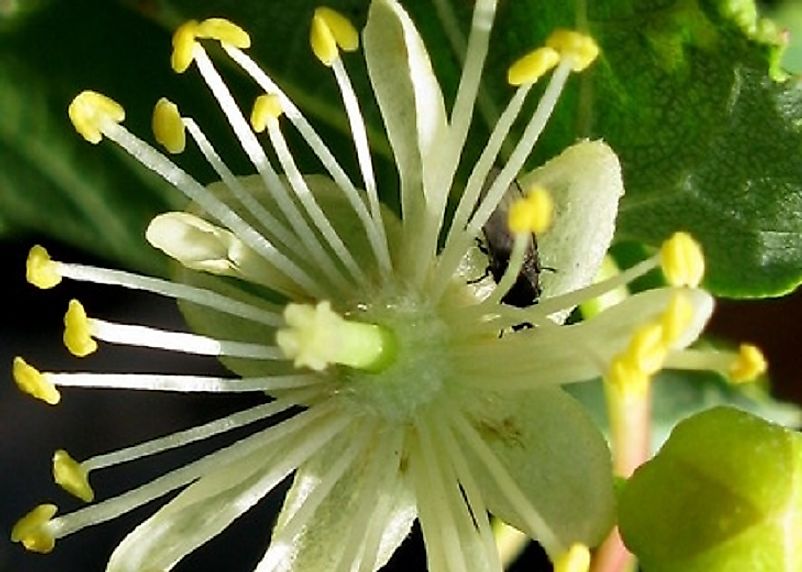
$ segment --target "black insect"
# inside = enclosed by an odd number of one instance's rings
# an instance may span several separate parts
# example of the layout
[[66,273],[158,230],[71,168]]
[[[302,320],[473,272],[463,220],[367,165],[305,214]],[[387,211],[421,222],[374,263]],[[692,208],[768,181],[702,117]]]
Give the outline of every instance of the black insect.
[[[484,240],[479,240],[479,248],[488,258],[488,272],[498,284],[509,265],[515,239],[508,227],[508,211],[511,204],[523,197],[523,192],[517,182],[513,181],[497,207],[482,228]],[[514,284],[502,298],[501,302],[508,305],[523,308],[536,304],[541,294],[540,275],[543,269],[539,259],[536,238],[533,234],[525,252],[522,267]],[[483,197],[487,192],[500,171],[495,168],[489,175],[482,192]]]

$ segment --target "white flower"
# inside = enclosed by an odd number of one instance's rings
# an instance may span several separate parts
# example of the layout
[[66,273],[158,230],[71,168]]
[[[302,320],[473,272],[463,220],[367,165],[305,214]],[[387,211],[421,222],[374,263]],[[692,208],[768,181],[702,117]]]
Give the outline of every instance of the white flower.
[[[77,356],[94,352],[97,340],[219,356],[241,378],[40,372],[17,357],[14,375],[21,388],[52,404],[59,401],[58,386],[269,394],[273,400],[201,426],[78,463],[62,450],[53,458],[57,482],[87,502],[95,497],[87,478],[94,471],[194,442],[284,412],[301,410],[287,419],[124,494],[56,518],[54,505],[42,505],[18,522],[12,536],[31,550],[48,552],[57,539],[130,510],[179,488],[184,490],[131,533],[111,555],[108,571],[166,570],[222,530],[294,472],[294,482],[258,570],[374,570],[385,563],[419,518],[431,570],[501,570],[487,512],[498,516],[541,542],[553,560],[586,562],[587,549],[601,540],[613,523],[612,475],[607,445],[584,411],[559,385],[602,376],[632,387],[664,366],[705,367],[682,360],[712,311],[712,298],[698,287],[703,262],[694,242],[679,234],[654,258],[600,283],[591,284],[613,235],[618,200],[623,190],[617,158],[603,142],[582,141],[537,170],[524,173],[524,164],[570,76],[590,64],[599,51],[590,38],[562,30],[509,69],[516,90],[464,184],[456,176],[472,117],[496,6],[494,0],[477,0],[458,94],[448,112],[424,45],[409,17],[395,0],[373,0],[362,38],[369,74],[399,173],[401,217],[380,206],[364,122],[339,50],[357,50],[358,34],[342,16],[326,8],[315,12],[311,44],[318,58],[333,70],[349,120],[363,181],[353,182],[297,107],[243,51],[251,41],[241,29],[220,19],[186,23],[174,35],[173,66],[182,72],[195,62],[258,174],[240,179],[233,176],[196,124],[165,99],[155,106],[155,138],[174,154],[184,149],[187,130],[222,181],[205,188],[164,155],[122,127],[123,108],[98,93],[83,92],[69,108],[75,127],[94,144],[107,137],[193,200],[192,213],[167,213],[151,221],[147,240],[187,268],[176,282],[52,260],[40,246],[30,251],[28,280],[43,288],[67,278],[141,289],[177,298],[196,334],[169,332],[89,318],[79,302],[70,303],[64,342]],[[543,186],[552,200],[521,201],[510,208],[510,253],[503,276],[479,280],[487,264],[475,241],[516,179],[524,189]],[[583,323],[560,325],[574,306],[616,289],[662,263],[675,286],[634,295]],[[224,51],[264,90],[248,123],[199,42],[220,39]],[[537,241],[542,268],[540,301],[516,307],[499,304],[529,259],[534,221],[540,220]],[[319,159],[322,176],[300,173],[282,133],[289,122]],[[550,80],[532,117],[518,117],[532,85],[548,73]],[[506,159],[499,152],[516,119],[526,126]],[[459,199],[453,218],[446,217],[448,199]],[[266,130],[271,158],[256,137]]]

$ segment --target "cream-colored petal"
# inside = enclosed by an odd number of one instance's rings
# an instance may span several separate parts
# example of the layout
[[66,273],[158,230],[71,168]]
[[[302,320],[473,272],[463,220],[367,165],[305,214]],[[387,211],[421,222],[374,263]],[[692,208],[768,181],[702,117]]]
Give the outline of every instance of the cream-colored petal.
[[290,295],[296,295],[300,292],[294,282],[289,279],[230,232],[190,213],[182,212],[170,212],[155,217],[148,226],[146,237],[149,243],[180,263],[186,268],[224,276],[234,277],[265,286],[273,290]]
[[[574,542],[583,542],[591,546],[597,544],[612,527],[614,516],[614,501],[611,460],[607,446],[601,433],[579,403],[555,386],[512,394],[501,394],[493,392],[476,392],[468,407],[469,422],[491,449],[530,503],[565,548]],[[469,456],[485,502],[492,513],[532,536],[538,533],[528,528],[519,508],[513,505],[495,479],[476,456]]]
[[[674,345],[674,349],[686,347],[697,339],[712,314],[713,297],[703,290],[663,288],[639,293],[602,312],[590,320],[569,326],[556,326],[546,329],[531,329],[504,336],[492,344],[478,344],[475,339],[462,346],[454,346],[451,362],[456,364],[455,377],[466,384],[483,387],[493,386],[502,389],[526,389],[548,385],[559,385],[583,381],[603,375],[613,356],[625,349],[636,329],[641,325],[656,319],[666,310],[673,295],[680,293],[686,296],[693,309],[692,318]],[[544,356],[540,359],[521,359],[522,356]]]
[[[343,418],[327,417],[297,431],[290,432],[272,442],[265,436],[265,446],[242,458],[222,463],[219,469],[195,482],[130,533],[114,551],[107,566],[107,572],[119,572],[166,571],[171,569],[185,556],[218,534],[268,493],[302,463],[325,446],[343,427],[347,420]],[[236,456],[236,444],[231,449]]]
[[263,486],[259,467],[270,460],[269,456],[255,466],[253,459],[244,459],[226,466],[192,485],[129,534],[115,550],[107,566],[107,572],[139,572],[143,570],[169,570],[185,556],[218,534],[235,519],[247,510],[276,484],[267,482],[268,487]]
[[448,189],[435,188],[431,183],[436,178],[442,146],[448,131],[447,119],[443,97],[424,44],[409,16],[395,0],[374,0],[371,4],[364,34],[365,55],[371,82],[378,102],[400,174],[402,191],[402,205],[405,221],[411,216],[420,216],[424,195],[430,204],[439,205]]
[[555,269],[544,271],[541,276],[544,297],[551,297],[575,290],[591,283],[612,241],[619,200],[624,193],[620,164],[613,150],[602,141],[582,141],[564,150],[562,154],[522,177],[519,182],[525,190],[536,184],[544,186],[550,193],[554,201],[554,220],[552,226],[537,238],[539,252],[542,266]]
[[[413,495],[400,470],[393,470],[393,462],[397,466],[400,460],[392,460],[395,453],[389,450],[389,444],[400,441],[381,430],[365,449],[355,460],[317,508],[307,524],[293,540],[288,553],[284,547],[282,557],[277,563],[271,550],[283,550],[279,545],[271,547],[257,570],[269,570],[279,572],[334,571],[344,551],[354,548],[353,542],[362,542],[370,530],[381,534],[374,569],[378,569],[386,563],[397,547],[408,534],[416,515]],[[313,458],[298,470],[273,533],[274,540],[281,535],[283,528],[309,497],[329,467],[336,462],[349,441],[359,437],[354,433],[345,433],[328,448]],[[388,503],[388,510],[380,522],[366,522],[374,509],[384,501]],[[364,555],[360,556],[357,549],[351,566],[361,562]],[[353,529],[358,523],[369,524],[368,530]],[[379,473],[378,477],[370,468],[373,462]],[[361,431],[359,424],[353,431]]]

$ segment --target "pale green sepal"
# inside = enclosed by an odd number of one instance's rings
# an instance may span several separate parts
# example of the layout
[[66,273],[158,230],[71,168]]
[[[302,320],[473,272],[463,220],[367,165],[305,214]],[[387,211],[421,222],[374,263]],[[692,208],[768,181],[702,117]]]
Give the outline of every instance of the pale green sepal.
[[[614,496],[610,454],[603,436],[580,404],[558,387],[545,387],[537,389],[510,394],[477,392],[470,401],[469,420],[505,467],[531,504],[565,546],[579,541],[593,547],[600,542],[612,526],[614,517]],[[473,467],[488,509],[503,520],[532,536],[536,536],[536,531],[530,530],[485,468],[473,457]]]
[[592,282],[612,241],[619,201],[624,193],[620,163],[611,148],[601,141],[581,141],[562,152],[559,156],[520,178],[519,182],[524,190],[535,184],[544,186],[554,199],[554,217],[552,226],[544,233],[537,236],[538,250],[542,267],[555,269],[541,273],[540,277],[545,299],[581,288]]
[[403,215],[405,220],[421,220],[424,196],[431,205],[442,205],[448,189],[432,185],[441,166],[439,159],[448,130],[447,118],[442,94],[430,62],[426,48],[409,16],[395,0],[375,0],[371,4],[364,34],[365,57],[371,82],[395,157],[401,181]]
[[[374,455],[388,453],[380,448],[387,446],[388,440],[384,433],[370,440],[367,449],[358,455],[317,509],[305,528],[295,537],[290,555],[285,553],[280,566],[270,568],[271,572],[298,572],[335,570],[338,561],[346,546],[354,524],[359,518],[358,510],[373,510],[382,498],[390,500],[392,508],[384,522],[374,524],[383,531],[374,570],[382,567],[408,534],[417,515],[412,491],[402,472],[397,470],[389,479],[382,480],[374,490],[366,486],[368,466]],[[345,433],[334,440],[332,444],[298,469],[271,538],[276,539],[287,522],[299,509],[326,472],[340,457],[361,428],[357,426],[354,431]],[[272,560],[270,551],[281,548],[272,544],[262,563]],[[351,569],[361,563],[362,559],[358,556]]]

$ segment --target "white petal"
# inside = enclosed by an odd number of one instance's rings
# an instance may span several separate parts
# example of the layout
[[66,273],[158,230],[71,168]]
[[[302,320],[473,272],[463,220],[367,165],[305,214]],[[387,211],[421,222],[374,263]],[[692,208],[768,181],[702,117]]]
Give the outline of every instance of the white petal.
[[[405,216],[421,207],[420,185],[424,184],[424,194],[437,193],[441,198],[449,189],[437,189],[431,184],[439,164],[438,158],[448,129],[443,97],[425,47],[409,16],[395,0],[375,0],[371,3],[367,25],[364,31],[365,55],[371,82],[382,114],[388,136],[395,155],[402,183],[403,204]],[[431,196],[429,202],[436,205],[442,204],[441,200]]]
[[541,281],[545,297],[551,297],[575,290],[591,283],[613,238],[619,199],[624,192],[620,165],[616,154],[602,141],[582,141],[570,147],[557,157],[522,177],[520,182],[525,190],[535,183],[546,187],[554,199],[555,209],[553,226],[537,238],[541,264],[554,270],[541,273]]
[[[592,546],[598,543],[612,526],[614,515],[614,500],[611,463],[608,448],[601,433],[579,403],[558,388],[546,387],[519,393],[502,395],[489,392],[478,392],[471,401],[469,419],[535,509],[565,546],[578,541]],[[496,482],[478,460],[474,459],[474,471],[489,511],[533,537],[536,531],[528,530],[516,507],[511,504]]]

